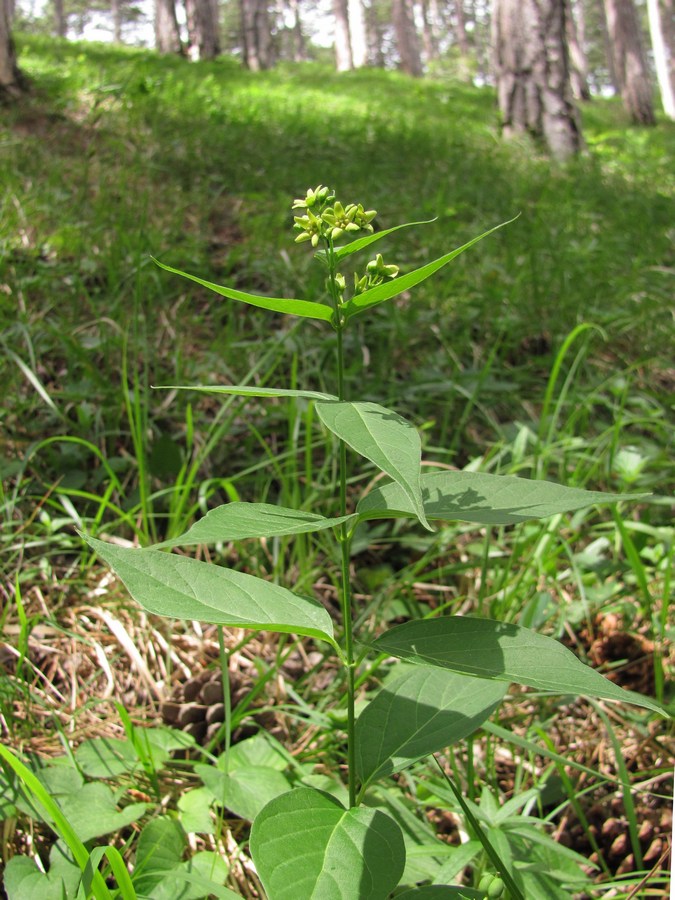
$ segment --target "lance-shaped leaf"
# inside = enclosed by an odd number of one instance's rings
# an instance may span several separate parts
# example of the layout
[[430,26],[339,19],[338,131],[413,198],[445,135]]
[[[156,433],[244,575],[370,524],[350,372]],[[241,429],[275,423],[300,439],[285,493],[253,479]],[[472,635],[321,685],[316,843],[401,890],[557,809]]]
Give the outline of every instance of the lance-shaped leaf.
[[424,512],[420,482],[421,444],[418,432],[412,425],[396,413],[374,403],[318,402],[315,408],[327,428],[354,450],[372,462],[397,482],[414,512],[424,526],[431,530]]
[[412,888],[397,895],[397,900],[485,900],[485,892],[473,888],[461,886],[431,885],[425,885]]
[[385,684],[365,708],[357,720],[355,749],[357,774],[363,785],[401,770],[415,761],[450,746],[475,731],[491,714],[501,701],[508,688],[504,683],[471,677],[433,666],[406,666],[402,675]]
[[182,535],[154,546],[154,549],[202,544],[208,544],[253,538],[259,538],[312,532],[336,527],[354,516],[327,518],[320,515],[270,504],[234,501],[211,510]]
[[[337,262],[348,256],[365,248],[370,245],[395,232],[402,229],[428,224],[435,222],[437,218],[423,221],[406,223],[381,231],[358,238],[348,244],[334,250],[334,254]],[[323,254],[325,257],[325,251],[319,251],[316,256]]]
[[274,397],[295,398],[304,398],[312,400],[338,400],[337,396],[326,393],[306,390],[283,389],[251,386],[229,385],[163,385],[154,387],[154,389],[165,390],[184,390],[195,391],[213,394],[221,394],[247,396],[266,398]]
[[489,230],[460,247],[425,265],[407,274],[377,286],[351,298],[342,308],[346,320],[373,306],[397,296],[422,282],[446,265],[466,250],[484,238],[513,221],[512,219]]
[[568,649],[552,638],[517,625],[486,619],[451,616],[408,622],[387,631],[371,644],[373,650],[427,666],[434,665],[476,677],[516,683],[555,693],[581,695],[634,704],[665,715],[663,708],[655,701],[636,693],[622,689],[582,662]]
[[108,564],[122,580],[133,597],[147,612],[169,617],[246,628],[304,635],[328,641],[334,645],[332,620],[326,610],[316,601],[250,575],[192,559],[160,551],[125,548],[84,536],[86,541]]
[[405,847],[400,826],[382,811],[360,807],[347,810],[333,796],[308,788],[299,788],[272,800],[257,817],[251,830],[250,849],[256,868],[270,900],[297,900],[301,898],[322,900],[385,900],[398,883],[403,873],[405,862]]
[[[556,483],[483,473],[456,471],[440,471],[421,475],[421,486],[425,513],[429,519],[458,520],[491,525],[506,525],[572,511],[598,503],[605,503],[644,498],[643,494],[625,494],[617,495],[568,487]],[[416,516],[416,510],[405,492],[395,483],[388,483],[373,490],[358,503],[357,512],[363,519],[397,516]]]
[[331,321],[334,311],[328,306],[311,301],[292,299],[274,298],[252,294],[206,281],[196,276],[164,264],[153,258],[155,263],[163,269],[186,278],[222,296],[264,309],[305,318]]

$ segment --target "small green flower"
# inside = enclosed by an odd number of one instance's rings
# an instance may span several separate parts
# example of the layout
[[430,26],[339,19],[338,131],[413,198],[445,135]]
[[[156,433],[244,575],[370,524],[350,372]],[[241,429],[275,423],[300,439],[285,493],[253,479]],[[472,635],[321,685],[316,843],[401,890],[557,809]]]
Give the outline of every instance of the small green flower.
[[318,205],[321,205],[327,202],[331,202],[335,199],[334,194],[329,188],[319,184],[315,189],[308,189],[304,198],[294,200],[292,209],[310,209]]
[[301,232],[296,238],[294,242],[299,243],[306,241],[311,241],[312,246],[316,247],[323,232],[323,224],[321,219],[316,216],[308,208],[307,215],[294,217],[294,229]]
[[381,254],[377,254],[376,259],[370,261],[366,266],[366,270],[370,278],[377,278],[381,280],[392,279],[398,275],[399,267],[395,265],[385,265]]

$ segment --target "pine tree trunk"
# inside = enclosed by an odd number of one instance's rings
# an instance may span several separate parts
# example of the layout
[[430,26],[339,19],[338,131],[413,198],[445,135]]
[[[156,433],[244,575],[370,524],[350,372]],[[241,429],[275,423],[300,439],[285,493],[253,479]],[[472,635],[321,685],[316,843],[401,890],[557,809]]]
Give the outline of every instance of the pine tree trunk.
[[350,43],[352,51],[352,63],[355,68],[360,68],[366,66],[368,61],[368,44],[366,24],[366,15],[362,0],[348,0],[349,27],[350,29]]
[[400,67],[403,72],[416,77],[422,75],[422,66],[414,20],[411,0],[392,0],[392,15],[397,47],[400,60]]
[[117,44],[122,44],[122,23],[121,0],[111,0],[111,6],[113,25],[113,42]]
[[378,16],[377,5],[371,0],[365,7],[365,16],[367,47],[368,63],[379,68],[384,68],[385,64],[385,57],[383,43],[383,28]]
[[466,20],[464,6],[464,0],[455,0],[454,6],[455,8],[455,19],[456,25],[455,29],[458,48],[462,56],[468,56],[470,51],[468,37],[466,27]]
[[214,58],[220,54],[219,21],[217,0],[185,0],[188,37],[188,55],[194,61]]
[[572,100],[565,23],[569,10],[566,0],[495,0],[492,19],[494,64],[503,134],[507,137],[519,134],[529,134],[538,140],[543,140],[554,158],[563,160],[578,152],[583,144],[578,116]]
[[155,18],[154,23],[156,48],[160,53],[173,54],[182,54],[182,45],[174,0],[155,0]]
[[642,41],[641,28],[633,0],[604,0],[614,71],[625,108],[634,124],[647,125],[655,124],[652,85]]
[[333,11],[335,23],[335,55],[337,72],[346,71],[354,69],[354,64],[351,45],[351,36],[349,18],[348,0],[333,0]]
[[23,86],[23,81],[17,65],[15,49],[11,33],[11,18],[9,0],[0,0],[0,101],[14,99],[19,95]]
[[651,38],[655,66],[664,112],[669,119],[675,120],[675,6],[672,0],[647,0]]
[[252,71],[259,71],[269,68],[272,64],[271,28],[267,0],[240,0],[243,54],[245,65]]
[[56,36],[62,38],[66,37],[67,26],[64,8],[64,0],[54,0],[54,27]]
[[585,39],[585,25],[583,3],[577,0],[570,4],[570,10],[566,20],[566,34],[570,59],[570,72],[573,95],[576,99],[587,101],[591,99],[591,95],[588,80],[588,63],[584,47]]

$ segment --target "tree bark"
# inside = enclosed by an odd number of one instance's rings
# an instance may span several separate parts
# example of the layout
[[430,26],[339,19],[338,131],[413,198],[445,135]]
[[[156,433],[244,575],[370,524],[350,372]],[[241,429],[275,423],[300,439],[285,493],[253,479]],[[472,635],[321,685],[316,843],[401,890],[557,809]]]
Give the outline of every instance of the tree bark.
[[113,42],[116,44],[122,44],[122,11],[121,6],[122,0],[111,0],[111,8],[113,24]]
[[565,24],[569,9],[565,0],[494,0],[492,25],[494,65],[503,135],[507,137],[519,134],[529,134],[538,140],[543,140],[554,157],[563,161],[578,152],[583,146],[578,115],[572,100]]
[[23,79],[17,65],[16,54],[11,32],[11,17],[9,0],[0,0],[0,101],[14,99],[20,94],[24,84]]
[[591,99],[591,95],[588,80],[588,63],[585,50],[585,24],[583,4],[580,0],[573,1],[570,5],[569,14],[566,19],[566,36],[569,50],[571,83],[574,98],[580,100],[587,101]]
[[245,66],[252,71],[259,71],[269,68],[272,64],[271,27],[267,0],[240,0],[243,54]]
[[384,68],[385,64],[385,56],[383,44],[383,27],[378,14],[378,10],[374,0],[369,0],[365,6],[365,17],[368,59],[368,63],[379,68]]
[[647,125],[655,125],[652,85],[642,41],[640,24],[633,0],[604,0],[604,4],[610,41],[614,72],[625,108],[634,124]]
[[418,77],[422,75],[422,66],[414,20],[411,0],[392,0],[392,15],[401,70],[410,75]]
[[464,0],[455,0],[454,6],[455,8],[455,29],[458,49],[462,56],[468,56],[470,51],[468,37],[466,27],[466,19],[464,7]]
[[348,0],[333,0],[333,11],[335,23],[335,35],[334,39],[335,47],[335,55],[337,72],[346,71],[354,69],[354,62],[352,52]]
[[155,0],[155,13],[154,24],[156,49],[161,53],[170,54],[182,54],[182,45],[174,0]]
[[360,68],[367,65],[368,59],[368,45],[365,12],[362,0],[348,0],[348,7],[350,38],[350,42],[352,53],[352,63],[355,68]]
[[647,0],[651,38],[655,67],[664,111],[668,119],[675,120],[675,5],[673,0]]
[[220,54],[219,21],[217,0],[185,0],[188,37],[188,55],[193,60],[213,59]]
[[66,37],[67,25],[64,7],[64,0],[54,0],[54,28],[56,36],[62,38]]

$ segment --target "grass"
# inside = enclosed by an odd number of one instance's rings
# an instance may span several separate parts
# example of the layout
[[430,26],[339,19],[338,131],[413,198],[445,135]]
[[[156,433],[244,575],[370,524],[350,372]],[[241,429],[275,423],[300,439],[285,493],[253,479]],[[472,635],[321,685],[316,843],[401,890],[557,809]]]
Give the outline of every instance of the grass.
[[[373,311],[378,342],[353,329],[349,347],[360,397],[393,405],[423,428],[428,461],[546,478],[595,489],[653,491],[655,501],[609,514],[594,510],[540,524],[481,531],[456,523],[431,536],[401,529],[397,545],[378,527],[363,535],[355,564],[364,623],[448,607],[543,627],[625,683],[669,701],[673,529],[668,496],[673,486],[672,166],[675,131],[666,121],[651,131],[627,128],[619,105],[599,100],[583,112],[588,155],[557,168],[527,147],[498,141],[493,92],[441,80],[413,81],[391,72],[367,70],[341,75],[311,63],[252,75],[226,59],[195,65],[137,50],[20,37],[20,63],[34,83],[32,95],[0,118],[0,342],[2,350],[1,442],[3,610],[0,619],[9,664],[0,689],[3,736],[14,745],[53,754],[58,745],[101,734],[122,734],[109,685],[136,717],[157,718],[157,698],[196,666],[219,658],[213,635],[144,619],[84,551],[74,527],[145,543],[177,533],[217,501],[241,496],[332,512],[335,500],[326,493],[332,464],[309,406],[260,403],[251,429],[239,403],[151,390],[151,385],[230,381],[330,389],[333,341],[280,317],[236,307],[155,268],[150,256],[216,281],[278,296],[317,298],[324,289],[304,250],[291,243],[289,204],[309,186],[326,182],[378,209],[381,227],[437,216],[437,222],[389,241],[388,254],[405,272],[519,212],[518,221],[477,246],[408,299]],[[666,830],[670,735],[625,712],[591,711],[572,770],[554,757],[572,744],[570,717],[545,698],[514,694],[504,720],[521,744],[494,736],[451,764],[476,804],[486,786],[501,800],[537,788],[540,819],[599,856],[598,884],[624,881],[617,895],[627,897],[656,862],[649,853]],[[302,666],[299,686],[282,669],[286,659],[307,649],[268,647],[254,639],[232,657],[308,764],[319,757],[312,740],[312,716],[335,717],[334,741],[339,741],[340,711],[320,688],[320,662]],[[231,565],[312,591],[329,603],[335,601],[329,545],[304,538],[217,551]],[[443,782],[426,768],[411,780],[409,813],[419,824],[428,798],[438,820]],[[635,865],[623,873],[593,815],[599,806],[606,820],[622,820]],[[635,896],[657,896],[665,880],[656,873]],[[643,821],[653,826],[649,846],[635,846]],[[274,705],[268,687],[280,679],[288,693]],[[117,629],[112,636],[96,617],[102,610]],[[234,822],[235,843],[245,843],[245,828]],[[322,708],[309,710],[303,684]],[[130,646],[140,649],[130,673]],[[65,664],[77,651],[79,671]]]

